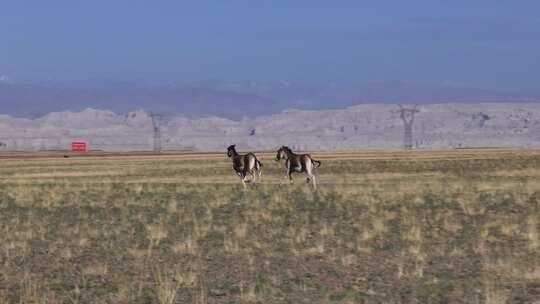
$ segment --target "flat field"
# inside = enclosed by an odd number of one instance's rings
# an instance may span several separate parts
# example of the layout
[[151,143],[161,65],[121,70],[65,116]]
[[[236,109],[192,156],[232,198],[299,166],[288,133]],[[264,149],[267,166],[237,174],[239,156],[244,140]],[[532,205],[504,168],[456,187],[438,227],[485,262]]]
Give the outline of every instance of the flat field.
[[281,184],[284,173],[283,163],[274,162],[274,153],[259,153],[263,166],[263,180],[244,191],[225,154],[103,155],[64,158],[61,154],[9,154],[0,156],[0,303],[540,303],[540,150],[456,150],[407,152],[375,151],[311,154],[323,164],[316,171],[320,187],[315,191],[297,174],[293,185]]

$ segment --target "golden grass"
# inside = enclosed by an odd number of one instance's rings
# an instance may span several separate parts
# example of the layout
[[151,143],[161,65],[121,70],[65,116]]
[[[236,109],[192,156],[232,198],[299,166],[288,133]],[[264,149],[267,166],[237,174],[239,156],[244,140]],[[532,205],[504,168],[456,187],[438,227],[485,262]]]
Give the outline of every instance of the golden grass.
[[67,158],[51,153],[45,155],[21,154],[0,156],[0,303],[88,303],[107,302],[130,303],[334,303],[442,303],[459,299],[466,303],[501,303],[521,301],[538,301],[534,285],[540,281],[540,150],[487,149],[440,151],[372,151],[312,152],[313,156],[324,163],[317,171],[319,188],[316,192],[297,174],[293,185],[281,185],[284,173],[283,164],[275,162],[273,152],[258,153],[264,165],[262,183],[252,184],[244,192],[224,153],[195,155],[187,153],[158,155],[96,154]]

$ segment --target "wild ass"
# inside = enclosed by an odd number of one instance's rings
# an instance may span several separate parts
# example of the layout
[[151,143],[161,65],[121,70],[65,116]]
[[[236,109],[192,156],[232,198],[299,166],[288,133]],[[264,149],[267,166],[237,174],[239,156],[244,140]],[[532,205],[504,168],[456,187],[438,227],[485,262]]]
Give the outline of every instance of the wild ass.
[[244,187],[246,187],[245,183],[248,174],[252,176],[252,180],[256,182],[256,175],[260,179],[262,172],[262,164],[254,154],[250,152],[244,155],[239,154],[235,149],[235,145],[232,145],[227,148],[227,153],[228,157],[232,159],[233,168],[236,173],[240,178]]
[[[316,189],[316,179],[313,170],[321,165],[321,162],[313,159],[310,154],[295,154],[290,148],[286,146],[282,146],[277,152],[276,161],[280,161],[281,159],[285,159],[286,174],[285,178],[289,178],[289,181],[293,182],[291,174],[294,172],[307,174],[307,182],[313,181],[312,182],[314,189]],[[319,164],[315,168],[315,163]]]

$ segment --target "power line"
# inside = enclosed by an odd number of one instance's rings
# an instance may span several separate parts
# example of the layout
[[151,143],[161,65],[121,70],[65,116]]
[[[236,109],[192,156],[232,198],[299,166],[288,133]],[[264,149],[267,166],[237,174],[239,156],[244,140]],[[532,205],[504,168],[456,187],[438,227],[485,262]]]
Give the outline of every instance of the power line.
[[159,153],[160,153],[162,148],[161,141],[161,127],[163,116],[164,115],[153,113],[151,111],[150,115],[152,120],[153,130],[153,146],[154,152]]
[[404,124],[404,131],[403,144],[405,149],[412,149],[413,145],[413,126],[415,115],[419,111],[416,105],[412,108],[405,108],[399,103],[400,111],[400,117]]

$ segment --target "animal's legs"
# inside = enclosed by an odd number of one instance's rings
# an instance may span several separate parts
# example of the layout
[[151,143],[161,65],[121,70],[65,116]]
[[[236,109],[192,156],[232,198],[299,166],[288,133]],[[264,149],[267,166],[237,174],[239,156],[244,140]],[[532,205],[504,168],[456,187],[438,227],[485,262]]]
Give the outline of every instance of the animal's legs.
[[262,168],[258,167],[260,168],[257,168],[256,172],[257,178],[257,180],[259,183],[262,175]]
[[316,185],[316,179],[314,174],[313,173],[313,165],[308,165],[306,169],[307,176],[307,182],[309,183],[310,179],[312,183],[315,190],[316,190],[317,186]]
[[239,172],[238,174],[242,183],[244,189],[246,189],[245,178],[245,174],[243,172]]
[[249,182],[248,177],[248,173],[251,177],[252,176],[252,172],[250,169],[249,171],[245,171],[243,174],[243,181],[246,182],[246,181]]
[[292,176],[292,172],[289,167],[288,169],[287,167],[286,175],[285,173],[284,179],[287,180],[288,184],[289,183],[293,182],[292,178],[291,174]]

